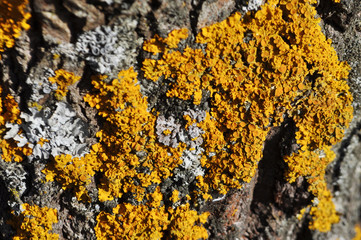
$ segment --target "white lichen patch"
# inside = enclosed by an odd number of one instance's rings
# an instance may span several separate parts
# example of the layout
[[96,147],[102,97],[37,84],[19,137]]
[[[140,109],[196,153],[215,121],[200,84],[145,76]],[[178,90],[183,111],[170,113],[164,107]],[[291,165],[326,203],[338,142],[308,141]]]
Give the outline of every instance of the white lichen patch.
[[76,43],[76,50],[80,55],[94,70],[102,74],[108,74],[114,71],[119,71],[120,69],[124,69],[130,66],[130,64],[134,62],[136,55],[136,49],[134,45],[137,42],[132,30],[134,30],[136,26],[136,21],[129,20],[122,25],[114,26],[101,26],[91,31],[86,32],[80,35]]
[[264,4],[264,0],[249,0],[247,6],[242,7],[242,10],[246,12],[256,10],[258,10],[260,6]]
[[30,85],[32,91],[30,97],[30,102],[38,103],[46,94],[50,94],[53,91],[57,89],[57,87],[55,83],[51,83],[48,79],[55,76],[55,72],[52,69],[46,68],[43,69],[43,74],[38,78],[31,77],[27,78],[26,83]]
[[[5,125],[9,129],[4,137],[5,139],[12,138],[18,142],[18,146],[23,147],[27,142],[32,149],[32,154],[28,158],[48,159],[50,155],[55,156],[62,154],[70,154],[73,156],[78,157],[83,155],[89,151],[85,140],[86,140],[89,135],[86,123],[76,116],[76,114],[70,106],[64,102],[58,102],[54,109],[46,107],[39,111],[35,108],[30,108],[30,113],[21,112],[21,117],[23,121],[22,125],[10,124]],[[20,126],[23,132],[18,134]]]
[[[182,187],[190,184],[195,180],[197,176],[203,176],[206,169],[202,168],[200,160],[202,157],[204,150],[202,147],[204,130],[196,125],[204,120],[207,112],[203,111],[191,109],[183,112],[182,116],[187,116],[187,124],[181,124],[181,120],[177,121],[175,117],[171,116],[167,118],[163,115],[159,115],[156,122],[156,133],[159,142],[171,147],[177,147],[181,141],[186,144],[186,148],[183,152],[181,157],[182,163],[175,170],[173,179],[178,182]],[[183,193],[181,189],[177,189],[181,192],[181,196],[184,196],[188,193]]]
[[161,115],[157,118],[156,123],[156,132],[158,139],[159,142],[164,144],[165,145],[175,148],[177,147],[179,143],[179,139],[182,139],[184,134],[181,130],[181,124],[175,122],[175,119],[172,115],[168,118],[162,115]]

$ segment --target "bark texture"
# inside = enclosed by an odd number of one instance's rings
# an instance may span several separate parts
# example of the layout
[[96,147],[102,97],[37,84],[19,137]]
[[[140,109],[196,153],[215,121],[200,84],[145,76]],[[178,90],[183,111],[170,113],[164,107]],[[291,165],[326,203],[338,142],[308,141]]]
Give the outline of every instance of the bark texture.
[[[270,131],[264,145],[264,157],[260,162],[256,176],[240,190],[232,190],[223,198],[207,202],[200,210],[212,213],[206,225],[210,239],[351,239],[355,236],[354,225],[361,222],[361,47],[361,5],[359,0],[341,1],[340,5],[328,0],[320,0],[317,9],[318,13],[322,20],[321,25],[326,36],[331,39],[340,59],[348,62],[352,69],[348,80],[354,99],[354,118],[342,142],[333,148],[338,157],[329,165],[327,172],[328,184],[333,193],[336,209],[340,214],[340,222],[334,225],[330,232],[322,233],[308,230],[308,220],[304,218],[300,221],[296,218],[296,214],[311,202],[312,196],[307,190],[307,185],[303,178],[292,184],[283,179],[285,164],[281,158],[285,142],[290,141],[290,133],[292,126],[285,124]],[[243,12],[247,2],[240,0],[177,0],[171,1],[155,0],[31,0],[28,9],[32,16],[30,22],[31,28],[17,39],[15,47],[4,52],[0,64],[0,79],[17,99],[21,111],[27,111],[27,103],[32,96],[32,84],[38,84],[37,79],[45,78],[47,69],[66,69],[81,77],[81,81],[71,88],[65,102],[74,109],[78,118],[87,123],[89,133],[85,143],[89,145],[96,142],[95,133],[100,129],[100,123],[96,116],[96,111],[83,102],[83,96],[92,89],[90,76],[95,74],[93,64],[101,70],[100,59],[92,59],[87,62],[79,58],[76,43],[85,32],[92,31],[101,26],[120,26],[125,55],[119,64],[109,70],[115,75],[119,70],[134,66],[138,69],[146,54],[141,50],[142,42],[156,35],[165,36],[172,30],[178,28],[188,28],[194,37],[200,28],[225,19],[237,10]],[[29,202],[58,209],[58,223],[54,225],[54,232],[58,233],[61,239],[96,239],[94,229],[98,208],[107,209],[114,207],[111,203],[84,204],[76,200],[71,192],[62,190],[60,185],[54,182],[42,183],[43,176],[41,172],[47,162],[42,162],[26,160],[21,163],[7,163],[0,160],[0,239],[9,239],[15,232],[6,222],[9,218],[13,202]],[[26,176],[26,190],[16,200],[9,191],[9,180],[4,170],[12,168],[19,169],[19,174]],[[57,100],[45,94],[38,102],[51,105]],[[91,182],[89,191],[95,194],[96,182]],[[56,54],[66,57],[56,58]]]

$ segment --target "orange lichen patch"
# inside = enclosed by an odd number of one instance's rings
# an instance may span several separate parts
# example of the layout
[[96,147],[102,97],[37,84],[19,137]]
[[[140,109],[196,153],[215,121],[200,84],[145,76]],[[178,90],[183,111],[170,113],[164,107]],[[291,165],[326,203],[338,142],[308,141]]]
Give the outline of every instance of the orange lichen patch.
[[[14,39],[19,37],[23,29],[27,30],[31,27],[26,21],[31,17],[30,13],[25,13],[25,9],[27,4],[28,4],[28,0],[2,0],[0,3],[0,52],[3,52],[5,47],[8,48],[13,48],[15,41]],[[1,55],[0,58],[1,60]]]
[[[133,193],[138,201],[142,200],[144,196],[144,188],[154,184],[158,184],[171,175],[173,169],[179,165],[182,161],[180,157],[185,147],[182,143],[176,148],[171,148],[157,142],[154,127],[156,117],[147,110],[147,100],[140,92],[140,87],[137,83],[137,75],[132,68],[120,72],[117,79],[108,84],[98,79],[93,81],[93,86],[99,91],[92,94],[86,95],[84,99],[88,102],[90,106],[98,109],[99,113],[97,113],[105,119],[104,128],[95,135],[99,138],[99,144],[95,152],[102,164],[99,170],[103,172],[103,177],[99,186],[99,199],[102,201],[110,200],[115,197],[119,197],[128,192]],[[148,169],[147,173],[140,171],[140,169]],[[141,158],[137,153],[141,152]]]
[[153,53],[154,55],[172,49],[177,48],[179,43],[182,39],[186,39],[188,36],[188,29],[176,29],[178,30],[174,30],[169,33],[167,38],[163,38],[156,35],[151,39],[144,42],[143,46],[143,50]]
[[361,228],[360,224],[356,224],[354,228],[355,232],[355,237],[351,240],[361,240]]
[[[193,103],[197,105],[200,103],[202,94],[201,87],[201,78],[203,73],[206,69],[201,60],[205,57],[200,49],[193,49],[186,47],[182,53],[177,51],[171,52],[167,52],[158,62],[147,58],[143,63],[142,69],[146,77],[156,82],[160,76],[164,76],[165,79],[168,79],[174,83],[171,84],[172,88],[167,93],[167,97],[176,97],[185,100],[190,100],[193,95]],[[172,79],[176,79],[175,83]],[[170,71],[171,68],[174,71]]]
[[40,138],[39,142],[36,144],[38,144],[42,147],[44,143],[49,142],[49,140],[48,139]]
[[[98,239],[107,239],[111,238],[124,239],[158,239],[162,237],[165,231],[171,228],[172,235],[177,236],[181,234],[190,239],[194,236],[207,238],[206,230],[202,227],[194,224],[204,223],[209,215],[205,214],[198,216],[196,211],[189,210],[189,205],[178,210],[167,209],[162,205],[163,197],[159,186],[152,192],[146,193],[145,188],[162,182],[172,174],[173,169],[181,164],[181,155],[186,146],[182,143],[176,148],[171,148],[157,142],[154,127],[156,116],[147,111],[147,100],[140,92],[140,87],[137,83],[137,75],[132,68],[120,72],[117,79],[108,84],[98,79],[93,79],[93,85],[97,91],[93,94],[86,95],[84,99],[93,107],[99,110],[98,114],[104,118],[105,122],[102,130],[97,133],[100,142],[91,148],[97,156],[101,164],[99,169],[102,175],[101,182],[98,186],[99,192],[99,200],[104,201],[122,197],[124,193],[133,193],[136,201],[146,201],[143,205],[136,206],[126,203],[122,203],[113,209],[113,214],[102,212],[97,217],[98,223],[95,230]],[[192,224],[185,226],[180,223],[181,219]],[[178,196],[173,195],[172,200],[178,202]]]
[[204,224],[207,220],[209,213],[204,213],[200,215],[195,211],[189,209],[189,204],[183,205],[175,209],[166,209],[164,206],[152,207],[144,205],[135,206],[127,203],[123,203],[114,208],[112,214],[101,211],[97,217],[97,224],[95,228],[95,232],[98,239],[160,239],[165,236],[165,232],[170,232],[171,236],[166,236],[178,239],[188,239],[192,240],[201,239],[207,239],[208,235],[206,229],[200,224]]
[[332,148],[328,146],[321,150],[307,151],[285,158],[285,160],[289,167],[288,171],[286,173],[286,177],[288,181],[293,182],[300,176],[305,176],[310,185],[309,190],[317,199],[311,208],[310,213],[312,217],[309,227],[314,230],[316,229],[322,232],[326,232],[331,229],[331,225],[339,221],[339,217],[336,212],[332,199],[331,192],[327,189],[327,185],[324,178],[325,172],[325,167],[334,159],[335,153],[330,149]]
[[169,223],[168,216],[164,206],[162,207],[151,209],[149,207],[144,205],[134,206],[128,203],[120,204],[113,209],[113,213],[111,214],[101,211],[97,217],[97,224],[95,228],[96,236],[98,240],[115,239],[140,239],[144,240],[149,239],[161,239],[164,234],[163,232],[167,227]]
[[[171,86],[172,87],[167,93],[167,97],[176,97],[185,100],[190,100],[193,95],[201,91],[201,75],[206,70],[201,61],[204,57],[204,55],[200,49],[192,49],[188,47],[181,54],[178,52],[174,52],[167,54],[163,56],[165,62],[170,63],[170,68],[174,70],[170,76],[176,79],[176,82],[172,83]],[[193,101],[197,106],[200,102],[196,95]]]
[[325,168],[329,163],[333,161],[335,154],[331,149],[331,147],[327,146],[322,149],[318,149],[313,151],[303,151],[301,150],[299,154],[294,154],[290,156],[285,157],[284,159],[288,166],[288,170],[286,172],[286,177],[289,182],[294,182],[297,178],[301,176],[314,177],[323,176],[325,173]]
[[[352,102],[352,97],[349,92],[349,88],[345,81],[335,81],[330,77],[326,78],[317,78],[314,82],[314,92],[306,98],[298,102],[299,104],[293,111],[293,117],[299,130],[296,134],[297,143],[303,147],[312,150],[328,145],[332,145],[338,142],[343,138],[344,128],[348,126],[353,113],[353,109],[350,103]],[[343,117],[336,117],[334,116],[342,116]]]
[[301,220],[304,216],[307,209],[307,207],[304,208],[300,210],[300,211],[296,216],[298,220]]
[[170,134],[171,134],[171,130],[167,129],[163,131],[163,134],[166,136]]
[[6,122],[21,124],[21,119],[19,118],[20,112],[18,105],[14,98],[14,97],[9,94],[5,96],[3,92],[1,87],[0,86],[0,91],[1,97],[0,102],[1,110],[0,121],[0,125],[5,125]]
[[[279,126],[285,116],[292,118],[297,127],[296,138],[300,148],[299,153],[285,159],[289,167],[286,176],[291,182],[300,175],[312,180],[316,175],[323,179],[325,168],[333,158],[330,146],[340,141],[352,117],[352,98],[345,80],[350,69],[346,63],[339,61],[336,53],[331,46],[331,41],[326,39],[318,24],[320,20],[315,17],[314,0],[288,1],[271,0],[256,12],[249,12],[242,18],[238,12],[222,22],[203,28],[197,36],[196,42],[203,45],[202,50],[186,47],[183,52],[160,50],[159,60],[147,59],[143,62],[144,77],[154,81],[161,77],[171,82],[167,97],[174,97],[184,100],[192,100],[197,106],[201,101],[203,91],[209,91],[211,98],[210,112],[205,120],[197,125],[204,130],[202,146],[205,150],[201,160],[202,167],[207,169],[199,188],[206,189],[206,184],[224,194],[231,188],[240,188],[243,182],[248,182],[255,174],[258,162],[262,157],[263,144],[270,126]],[[314,195],[320,199],[319,208],[334,206],[320,193]],[[312,226],[322,231],[326,229],[321,223]],[[190,122],[185,118],[188,127]],[[312,214],[317,215],[314,210]]]
[[191,207],[190,206],[188,203],[178,207],[174,210],[172,209],[171,213],[172,215],[170,225],[170,232],[171,236],[175,239],[186,239],[193,240],[204,239],[208,239],[208,234],[206,229],[201,225],[207,222],[208,217],[211,213],[206,212],[199,215],[196,211],[188,209]]
[[20,216],[16,216],[10,223],[16,230],[16,234],[13,238],[13,240],[37,239],[42,240],[49,240],[47,239],[55,240],[59,238],[59,234],[51,233],[52,228],[52,224],[58,222],[57,215],[57,211],[58,210],[46,207],[40,208],[39,206],[35,205],[32,206],[26,203],[22,204],[22,210]]
[[0,86],[0,133],[1,141],[0,139],[1,158],[5,161],[9,162],[12,161],[21,162],[24,155],[30,155],[32,151],[27,145],[23,147],[18,147],[16,141],[12,139],[5,139],[3,138],[6,132],[5,124],[7,123],[20,124],[21,122],[20,115],[20,111],[18,105],[13,96],[9,94],[4,94],[2,86]]
[[65,155],[59,155],[54,158],[54,160],[49,163],[46,168],[42,171],[46,176],[46,181],[56,181],[62,184],[62,189],[71,189],[75,191],[76,196],[79,201],[90,201],[90,198],[85,187],[85,186],[91,182],[91,177],[95,175],[95,171],[99,170],[100,164],[95,154],[92,152],[82,157],[73,157],[69,154]]
[[173,48],[177,48],[179,43],[182,39],[186,39],[188,36],[188,29],[184,28],[183,29],[179,29],[171,31],[168,35],[168,37],[164,39],[164,41],[167,45],[168,47],[172,49]]
[[27,146],[27,145],[23,147],[18,147],[16,141],[12,139],[2,139],[0,142],[0,148],[2,152],[1,157],[4,161],[9,162],[13,161],[18,162],[22,162],[24,157],[24,156],[28,156],[32,154],[32,149]]
[[57,85],[57,89],[55,92],[55,97],[59,100],[63,99],[66,95],[68,91],[67,87],[75,83],[80,80],[81,76],[77,76],[73,73],[66,71],[62,69],[59,69],[55,71],[56,76],[48,78],[51,83],[56,83]]
[[143,50],[153,53],[155,55],[159,53],[164,51],[165,49],[163,38],[162,38],[157,35],[155,35],[154,38],[151,39],[144,42],[143,45]]
[[165,78],[169,78],[170,76],[170,72],[169,67],[165,61],[163,60],[158,60],[158,61],[151,59],[145,59],[143,62],[142,70],[144,71],[144,75],[147,79],[151,79],[152,81],[156,81],[163,75],[165,75]]
[[173,203],[176,203],[179,199],[180,201],[179,196],[179,191],[178,190],[174,190],[170,199]]
[[190,128],[188,127],[196,123],[197,121],[196,119],[192,119],[190,115],[188,114],[187,114],[183,116],[183,118],[186,122],[185,129],[187,130]]
[[313,193],[316,197],[317,202],[311,207],[310,214],[312,217],[312,221],[310,222],[309,227],[312,230],[317,230],[322,232],[326,232],[330,231],[332,224],[339,222],[339,217],[335,209],[334,203],[332,201],[332,196],[330,190],[327,189],[327,185],[322,175],[321,177],[311,178],[311,184],[309,187],[309,191]]
[[197,181],[196,185],[199,190],[194,193],[198,196],[202,196],[203,199],[206,200],[212,199],[212,196],[209,194],[210,186],[204,182],[204,180],[203,176],[198,176],[196,177]]
[[[237,131],[230,131],[229,134],[223,134],[219,129],[223,129],[222,122],[211,119],[208,113],[206,119],[198,125],[206,132],[203,136],[206,148],[206,152],[214,152],[215,154],[211,157],[204,155],[201,161],[202,167],[206,167],[209,171],[204,177],[204,181],[214,189],[218,190],[221,194],[226,194],[230,188],[241,188],[241,182],[250,182],[256,171],[258,162],[261,158],[263,145],[267,132],[252,125],[245,127],[242,134],[237,134]],[[229,142],[241,138],[242,142],[238,141],[237,143],[229,144]],[[246,144],[251,142],[254,144]]]

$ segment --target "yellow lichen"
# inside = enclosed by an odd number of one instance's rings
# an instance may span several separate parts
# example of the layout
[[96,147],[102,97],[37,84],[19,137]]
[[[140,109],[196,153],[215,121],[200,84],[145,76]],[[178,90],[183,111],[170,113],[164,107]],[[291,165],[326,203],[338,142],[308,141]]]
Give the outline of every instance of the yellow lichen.
[[167,45],[168,47],[172,49],[173,48],[177,48],[179,43],[182,39],[186,39],[188,36],[188,29],[177,29],[179,30],[174,30],[169,33],[168,36],[164,41]]
[[53,161],[48,164],[46,168],[42,171],[46,176],[46,181],[56,181],[62,184],[62,189],[72,189],[76,194],[77,199],[80,201],[90,201],[90,198],[85,187],[85,186],[91,182],[91,177],[95,175],[95,171],[99,170],[100,164],[95,154],[92,152],[82,157],[73,157],[69,154],[65,155],[59,155],[55,157]]
[[310,212],[311,217],[312,215],[312,220],[309,225],[310,230],[318,230],[324,232],[330,231],[332,224],[339,222],[339,217],[335,209],[334,203],[332,201],[332,196],[330,190],[328,190],[324,179],[316,176],[316,179],[312,179],[309,189],[316,197],[317,203],[312,206]]
[[51,233],[52,229],[52,224],[58,222],[57,215],[57,211],[58,210],[46,207],[40,208],[39,206],[35,205],[32,206],[26,203],[22,204],[22,211],[20,215],[15,217],[10,223],[16,230],[16,234],[13,238],[13,240],[26,240],[30,239],[35,240],[55,240],[59,238],[59,234]]
[[[0,52],[4,52],[5,48],[13,48],[15,41],[14,39],[19,37],[23,29],[27,30],[31,27],[26,21],[31,17],[30,13],[27,13],[24,11],[29,0],[2,0],[0,3]],[[1,60],[1,55],[0,58]]]
[[29,108],[34,107],[39,111],[43,108],[43,106],[36,102],[29,102],[28,105]]
[[[95,228],[97,239],[138,239],[142,240],[155,239],[160,239],[164,237],[171,239],[187,239],[191,240],[206,239],[208,238],[208,234],[205,228],[198,224],[204,224],[207,220],[209,213],[204,213],[200,215],[195,211],[189,209],[189,204],[182,205],[175,209],[176,210],[170,209],[166,210],[165,206],[151,208],[146,205],[135,206],[128,203],[119,204],[119,205],[113,209],[113,213],[100,212],[97,218],[97,224]],[[171,236],[165,236],[164,232],[169,232]]]
[[207,217],[208,219],[209,213],[207,212],[203,213],[199,216],[196,211],[188,209],[190,208],[189,204],[185,204],[178,207],[173,211],[171,211],[170,231],[171,238],[176,239],[186,239],[190,240],[207,239],[208,235],[207,230],[203,226],[198,224],[203,224],[207,222]]
[[[347,64],[339,61],[330,41],[322,34],[313,4],[316,0],[270,0],[256,12],[249,11],[243,18],[238,12],[223,21],[201,29],[196,38],[197,48],[186,46],[177,52],[180,40],[188,37],[186,29],[172,31],[166,39],[158,36],[144,43],[143,49],[154,54],[151,59],[145,59],[141,68],[147,80],[169,82],[164,98],[177,98],[201,107],[203,101],[208,101],[209,109],[204,120],[197,122],[188,115],[182,116],[186,131],[193,124],[202,129],[203,150],[200,162],[205,174],[196,176],[192,196],[181,197],[176,188],[169,199],[164,199],[159,187],[182,162],[181,157],[187,146],[181,142],[175,149],[159,142],[155,133],[156,109],[148,110],[147,98],[142,96],[136,73],[133,68],[119,72],[117,79],[106,81],[106,76],[94,77],[92,83],[95,89],[83,98],[92,107],[98,110],[98,115],[105,121],[97,135],[99,142],[92,146],[91,154],[79,159],[68,156],[56,156],[53,166],[49,165],[46,171],[47,179],[60,181],[64,188],[73,187],[78,198],[87,197],[86,186],[95,172],[99,172],[98,197],[101,202],[131,195],[140,204],[136,206],[126,203],[120,203],[111,214],[102,211],[97,218],[96,234],[98,238],[151,239],[161,238],[166,230],[174,238],[185,239],[208,238],[207,232],[201,225],[207,221],[208,213],[199,214],[190,208],[189,201],[201,195],[204,200],[210,199],[213,190],[225,195],[231,188],[241,188],[243,183],[252,181],[263,154],[263,146],[270,128],[280,126],[285,118],[295,123],[298,149],[284,159],[288,167],[284,176],[290,183],[299,177],[305,177],[309,184],[309,191],[316,197],[310,208],[311,221],[308,227],[326,232],[339,219],[324,177],[326,166],[335,158],[330,146],[340,141],[352,117],[352,97],[346,82],[349,69]],[[165,206],[167,202],[179,206],[175,209]],[[173,134],[169,128],[161,132],[165,135]]]
[[178,190],[174,190],[170,199],[173,203],[176,203],[179,199],[179,191]]
[[40,139],[37,144],[38,144],[42,147],[44,143],[49,142],[49,140],[48,139],[40,138]]
[[356,224],[354,228],[355,232],[355,237],[351,240],[361,240],[361,228],[360,224]]
[[171,130],[167,129],[163,131],[163,134],[167,136],[167,135],[171,134]]
[[[198,216],[197,212],[188,209],[176,210],[176,215],[170,215],[174,223],[170,225],[169,218],[169,213],[173,213],[173,209],[168,209],[162,206],[163,196],[158,186],[154,192],[145,194],[145,188],[153,184],[159,184],[172,174],[172,170],[182,162],[180,158],[181,154],[185,148],[184,144],[179,144],[178,148],[172,148],[157,142],[154,128],[156,116],[147,111],[147,99],[141,95],[139,86],[136,79],[137,74],[131,69],[120,72],[117,79],[108,84],[103,81],[104,77],[94,80],[93,84],[97,91],[84,97],[91,107],[98,109],[98,114],[104,118],[105,122],[102,130],[97,133],[100,142],[92,147],[101,164],[99,169],[102,174],[100,185],[98,185],[100,201],[110,200],[116,197],[120,198],[125,193],[133,193],[136,200],[140,201],[145,200],[145,205],[134,206],[126,203],[118,205],[111,214],[101,212],[97,218],[98,223],[95,230],[98,239],[120,238],[125,239],[158,239],[163,236],[165,230],[173,226],[172,234],[178,235],[185,230],[184,234],[190,238],[199,234],[198,239],[207,235],[206,231],[202,226],[194,225],[198,221],[204,224],[208,215]],[[179,214],[183,219],[193,223],[186,229],[181,229],[177,232],[178,228],[182,227],[177,219],[180,219]],[[145,153],[142,158],[136,155],[137,151]],[[142,168],[149,169],[148,173],[137,170]],[[173,195],[173,201],[178,201],[178,196]],[[167,130],[164,134],[170,134]]]
[[54,77],[50,77],[49,80],[52,83],[56,83],[57,85],[57,90],[55,90],[55,96],[58,100],[62,100],[66,95],[68,91],[67,87],[75,83],[80,80],[81,77],[80,76],[76,76],[75,74],[62,69],[59,69],[55,71],[55,75],[56,74]]
[[[344,130],[352,119],[352,98],[345,80],[350,69],[346,63],[339,61],[330,41],[323,34],[313,6],[315,0],[289,1],[270,0],[256,12],[249,12],[243,17],[238,13],[219,23],[203,28],[197,36],[196,42],[204,45],[204,50],[185,47],[183,52],[158,49],[161,54],[158,60],[146,59],[143,64],[144,77],[156,82],[160,77],[171,82],[166,97],[174,97],[184,100],[191,100],[197,105],[201,103],[202,91],[209,91],[211,98],[210,112],[205,120],[198,124],[204,131],[204,154],[201,160],[202,167],[207,168],[207,174],[197,180],[200,191],[204,196],[208,185],[224,194],[231,188],[240,188],[243,182],[249,182],[256,172],[258,162],[262,157],[263,144],[270,126],[280,126],[285,116],[292,119],[297,127],[296,140],[301,150],[285,158],[288,165],[286,176],[291,182],[302,175],[307,178],[311,185],[310,190],[319,200],[312,209],[313,222],[310,223],[310,228],[325,231],[338,219],[328,191],[319,186],[325,186],[324,177],[325,168],[334,158],[330,147],[342,139]],[[312,184],[316,177],[320,184]]]
[[296,216],[298,220],[301,220],[304,216],[307,209],[307,207],[304,208],[300,210],[300,211]]
[[98,240],[117,239],[125,239],[129,240],[134,239],[144,240],[151,239],[160,239],[164,236],[163,229],[164,231],[169,223],[168,216],[165,210],[165,206],[152,209],[145,205],[135,206],[128,203],[120,204],[113,209],[113,213],[111,214],[101,211],[97,217],[97,224],[95,228],[96,236]]
[[144,50],[153,53],[154,55],[164,51],[167,51],[171,49],[177,48],[179,43],[182,39],[186,39],[188,36],[188,30],[186,29],[180,29],[176,30],[173,30],[173,31],[169,33],[167,38],[162,38],[157,35],[154,36],[154,38],[144,42],[143,47]]
[[[179,144],[178,148],[172,148],[164,145],[157,142],[154,128],[156,117],[151,113],[147,111],[147,100],[140,92],[140,87],[137,83],[137,74],[132,68],[119,72],[118,78],[108,84],[100,79],[93,80],[93,86],[99,91],[86,95],[84,99],[92,107],[98,109],[98,114],[106,120],[102,129],[96,135],[99,139],[99,144],[97,147],[96,153],[101,163],[100,171],[104,172],[99,186],[99,200],[104,201],[113,199],[115,197],[120,197],[125,193],[133,193],[138,201],[141,201],[144,196],[144,188],[154,184],[158,184],[168,177],[172,175],[172,170],[182,162],[180,156],[184,148],[184,144]],[[137,170],[141,168],[149,169],[149,173],[145,173]],[[143,152],[145,156],[140,158],[136,153]],[[135,184],[136,181],[141,184]]]
[[21,122],[20,115],[20,111],[18,105],[13,96],[4,93],[1,85],[0,88],[0,135],[1,139],[0,140],[1,158],[5,161],[9,162],[11,161],[20,162],[23,160],[23,156],[30,155],[32,151],[27,145],[23,147],[18,147],[16,141],[12,139],[4,139],[3,137],[7,130],[5,126],[6,123],[20,124]]

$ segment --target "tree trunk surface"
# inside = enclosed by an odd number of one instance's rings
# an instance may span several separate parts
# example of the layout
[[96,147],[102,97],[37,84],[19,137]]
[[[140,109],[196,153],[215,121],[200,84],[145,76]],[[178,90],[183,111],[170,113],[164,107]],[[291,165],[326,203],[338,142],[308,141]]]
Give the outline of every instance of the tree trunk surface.
[[[70,87],[67,96],[61,101],[75,113],[73,121],[81,121],[86,128],[82,144],[88,148],[99,140],[95,135],[102,126],[102,122],[97,115],[97,111],[84,102],[83,97],[92,90],[91,76],[100,73],[116,78],[118,71],[127,69],[132,66],[139,71],[143,59],[151,55],[142,50],[143,42],[152,38],[156,34],[164,38],[173,29],[187,28],[194,39],[201,28],[222,21],[238,10],[243,14],[247,3],[241,0],[145,0],[30,0],[27,9],[31,14],[30,29],[22,32],[21,36],[16,39],[15,46],[2,53],[0,76],[2,83],[18,102],[20,110],[30,116],[29,103],[36,103],[56,111],[59,101],[51,95],[41,89],[47,84],[46,80],[56,69],[64,69],[81,77],[80,81]],[[355,235],[355,226],[361,222],[361,111],[361,5],[359,0],[342,1],[336,4],[330,0],[320,0],[316,7],[323,33],[330,39],[341,61],[347,61],[351,68],[348,81],[353,96],[354,117],[342,141],[333,147],[336,157],[326,170],[326,177],[340,220],[326,233],[308,230],[309,218],[296,219],[299,211],[311,203],[313,196],[307,190],[307,185],[303,177],[291,184],[284,179],[284,163],[282,157],[282,145],[289,137],[290,126],[273,127],[268,134],[263,149],[263,157],[259,163],[256,175],[240,189],[231,190],[223,197],[207,201],[200,206],[199,212],[209,211],[210,215],[205,225],[210,239],[352,239]],[[7,222],[12,218],[11,211],[17,208],[22,203],[30,203],[57,209],[58,213],[58,223],[53,224],[53,232],[59,234],[59,239],[96,239],[94,228],[99,211],[110,211],[117,203],[112,201],[102,203],[98,201],[87,204],[77,201],[72,191],[62,189],[58,182],[46,182],[42,172],[49,158],[43,157],[39,159],[24,159],[21,163],[0,161],[0,239],[10,239],[16,232]],[[116,28],[122,55],[113,55],[106,59],[82,56],[77,49],[77,42],[88,33],[96,31],[106,31],[104,26],[109,26],[109,37]],[[96,189],[97,181],[93,179],[86,188],[91,192]],[[163,107],[169,107],[169,113],[179,111],[166,103]],[[149,98],[149,103],[156,102],[156,95]],[[83,41],[103,41],[91,37]],[[152,93],[152,85],[145,87],[147,92]],[[54,149],[48,150],[63,153],[64,149]],[[19,193],[16,198],[11,189],[16,189]],[[103,60],[111,65],[102,64]]]

